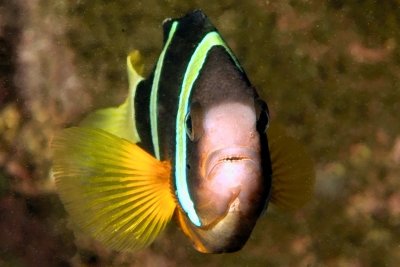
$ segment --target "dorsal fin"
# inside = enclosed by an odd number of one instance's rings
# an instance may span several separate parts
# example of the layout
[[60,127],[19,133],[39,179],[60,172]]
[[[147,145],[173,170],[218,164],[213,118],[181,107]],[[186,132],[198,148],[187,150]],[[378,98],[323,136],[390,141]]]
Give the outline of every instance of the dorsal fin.
[[82,121],[80,125],[85,127],[98,128],[135,143],[139,142],[140,138],[136,126],[134,100],[136,93],[136,89],[140,81],[143,80],[142,74],[144,68],[139,51],[135,50],[127,56],[127,68],[129,83],[129,93],[127,98],[124,103],[117,107],[114,107],[97,110],[90,114]]
[[303,206],[312,198],[313,194],[315,179],[315,172],[313,162],[303,146],[296,140],[286,134],[284,129],[278,124],[272,122],[267,132],[272,165],[272,176],[271,203],[280,208],[287,210],[294,210]]

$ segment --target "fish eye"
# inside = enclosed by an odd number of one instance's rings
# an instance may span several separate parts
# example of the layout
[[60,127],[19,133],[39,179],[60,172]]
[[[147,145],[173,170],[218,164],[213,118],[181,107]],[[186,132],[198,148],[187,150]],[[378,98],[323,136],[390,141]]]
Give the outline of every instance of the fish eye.
[[190,112],[188,112],[185,118],[186,133],[191,141],[195,140],[194,139],[194,136],[192,124],[192,120],[191,117]]
[[267,128],[268,130],[269,122],[269,116],[267,111],[266,110],[262,110],[260,114],[259,121],[261,125],[261,128],[262,132],[266,132]]
[[256,101],[259,103],[259,114],[257,122],[257,129],[260,133],[261,132],[265,133],[268,128],[269,124],[269,114],[267,104],[263,101],[261,100]]

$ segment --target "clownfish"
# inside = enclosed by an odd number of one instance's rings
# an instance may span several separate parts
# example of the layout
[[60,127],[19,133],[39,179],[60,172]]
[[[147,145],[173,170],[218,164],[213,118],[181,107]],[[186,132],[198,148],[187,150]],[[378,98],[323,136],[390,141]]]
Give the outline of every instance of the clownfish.
[[168,19],[163,22],[164,45],[152,72],[147,78],[143,77],[143,66],[139,51],[131,52],[127,58],[127,69],[129,81],[129,95],[121,106],[98,110],[86,117],[79,126],[65,129],[53,138],[52,147],[54,152],[53,173],[61,200],[74,223],[80,228],[110,248],[117,250],[138,250],[151,244],[173,217],[183,232],[192,242],[195,249],[204,253],[219,253],[239,251],[249,238],[257,221],[270,202],[281,208],[294,209],[304,205],[312,196],[314,180],[314,171],[312,162],[303,149],[294,139],[286,136],[280,128],[271,123],[268,108],[248,79],[240,63],[212,23],[202,11],[197,10],[177,19]]

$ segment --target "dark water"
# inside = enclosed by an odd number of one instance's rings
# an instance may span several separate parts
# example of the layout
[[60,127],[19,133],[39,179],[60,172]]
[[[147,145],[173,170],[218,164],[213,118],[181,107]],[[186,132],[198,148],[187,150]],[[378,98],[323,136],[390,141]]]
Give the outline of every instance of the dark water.
[[[229,1],[112,1],[18,1],[0,1],[0,266],[109,266],[398,266],[400,262],[400,104],[400,10],[398,1]],[[51,159],[49,141],[60,128],[76,124],[92,109],[119,104],[127,93],[125,63],[127,52],[138,48],[144,56],[147,72],[151,69],[163,44],[161,23],[165,18],[180,16],[195,8],[202,8],[212,20],[240,60],[252,82],[269,105],[273,119],[284,125],[289,133],[305,145],[316,164],[317,180],[314,200],[301,210],[290,214],[271,210],[261,219],[247,245],[239,253],[224,255],[204,255],[196,252],[174,223],[148,249],[132,254],[111,252],[81,234],[73,235],[66,215],[58,199],[50,173]]]

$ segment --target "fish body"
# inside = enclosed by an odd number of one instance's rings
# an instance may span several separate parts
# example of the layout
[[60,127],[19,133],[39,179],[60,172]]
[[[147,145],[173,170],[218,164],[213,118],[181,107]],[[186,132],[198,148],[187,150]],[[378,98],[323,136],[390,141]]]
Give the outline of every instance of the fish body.
[[[261,112],[265,112],[266,105],[260,99],[248,80],[238,61],[215,28],[201,11],[197,11],[177,20],[168,20],[164,22],[165,41],[162,52],[151,76],[137,87],[135,107],[150,107],[146,109],[136,110],[138,131],[142,141],[140,145],[145,149],[152,152],[157,159],[172,161],[172,184],[179,207],[179,223],[186,226],[187,234],[198,240],[198,249],[216,252],[238,250],[248,237],[259,215],[266,203],[270,188],[271,172],[268,149],[265,136],[267,117],[263,118],[260,131],[256,130]],[[265,139],[265,143],[261,146],[260,135]],[[223,219],[229,214],[229,225]],[[214,231],[219,227],[225,230]],[[261,164],[262,156],[266,162]]]
[[[151,74],[145,80],[141,75],[138,52],[131,53],[127,60],[130,91],[127,100],[119,107],[96,111],[83,121],[80,128],[67,129],[55,139],[53,147],[55,152],[53,168],[61,198],[67,210],[79,226],[110,247],[116,249],[137,249],[149,245],[165,227],[174,214],[179,225],[198,251],[209,253],[233,252],[241,249],[248,239],[262,211],[266,209],[270,199],[283,207],[300,206],[309,198],[313,182],[313,169],[309,162],[304,161],[302,154],[290,157],[290,147],[280,144],[287,143],[284,135],[280,134],[277,142],[272,142],[284,155],[272,153],[266,132],[269,124],[269,115],[267,105],[258,95],[233,53],[216,29],[202,11],[197,10],[182,17],[164,21],[164,46]],[[274,178],[274,162],[278,162],[277,169],[288,168],[292,170]],[[281,182],[289,177],[293,182],[288,186]],[[298,167],[300,174],[293,173],[293,165]],[[292,165],[285,166],[285,160],[290,160]]]

